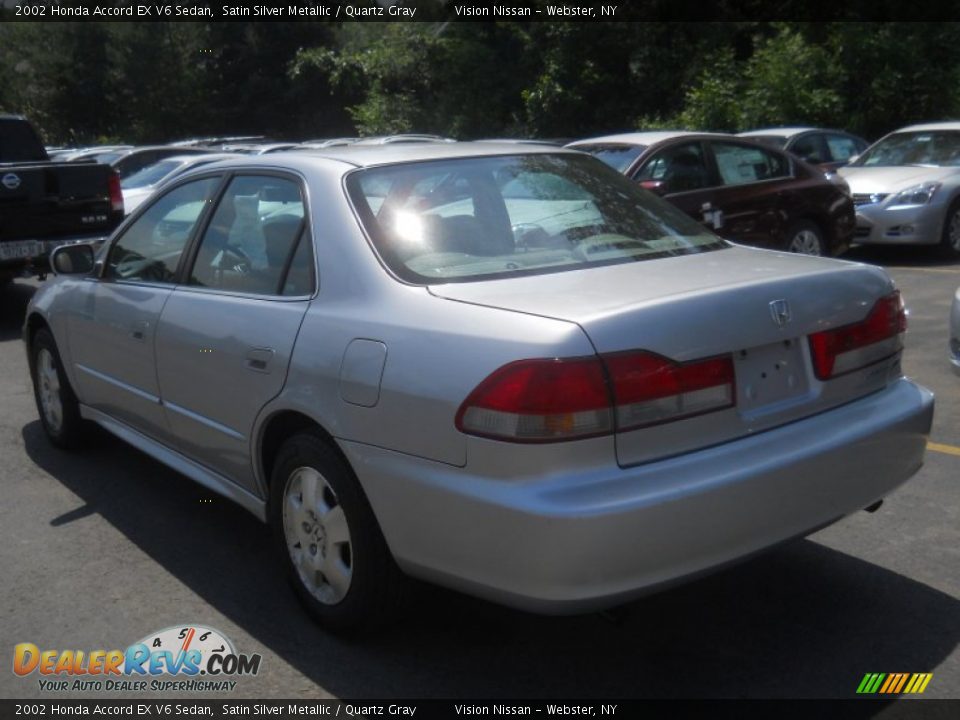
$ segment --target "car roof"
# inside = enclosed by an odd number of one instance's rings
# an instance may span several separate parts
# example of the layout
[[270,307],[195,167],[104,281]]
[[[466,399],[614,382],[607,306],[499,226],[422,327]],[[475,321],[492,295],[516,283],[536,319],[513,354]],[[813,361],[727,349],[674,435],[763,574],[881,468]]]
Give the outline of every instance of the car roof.
[[714,133],[677,130],[632,132],[608,135],[579,140],[569,143],[566,147],[611,143],[627,144],[648,146],[678,137],[695,136],[701,136],[712,137],[716,136],[725,137],[733,137],[729,135]]
[[930,123],[913,125],[900,128],[893,132],[926,131],[949,130],[960,130],[960,121],[948,121],[946,122]]
[[789,138],[802,133],[820,130],[822,131],[826,129],[807,126],[794,126],[790,127],[777,127],[758,129],[743,132],[736,134],[740,137],[765,136],[781,136]]
[[294,153],[272,154],[245,158],[245,161],[260,165],[282,164],[299,165],[299,161],[314,158],[325,158],[342,162],[355,167],[368,167],[391,164],[424,161],[474,157],[486,157],[525,154],[551,154],[572,152],[559,147],[536,144],[481,142],[452,142],[448,143],[401,143],[381,145],[351,145],[317,149],[303,148]]

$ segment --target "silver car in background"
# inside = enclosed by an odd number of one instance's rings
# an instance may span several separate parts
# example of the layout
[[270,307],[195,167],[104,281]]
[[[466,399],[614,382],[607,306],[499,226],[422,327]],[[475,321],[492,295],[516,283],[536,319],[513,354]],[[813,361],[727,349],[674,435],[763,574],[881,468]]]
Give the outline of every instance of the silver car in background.
[[921,467],[933,413],[933,395],[904,377],[900,367],[907,317],[899,294],[882,268],[733,246],[592,157],[564,149],[512,143],[425,143],[341,148],[232,160],[195,169],[165,187],[122,225],[96,258],[86,246],[61,247],[52,259],[60,275],[37,291],[27,311],[24,334],[41,422],[53,444],[77,447],[85,420],[90,420],[272,524],[277,551],[306,607],[328,628],[351,631],[388,616],[410,575],[528,610],[563,614],[607,607],[816,530],[886,497]]
[[239,153],[210,153],[178,155],[165,158],[123,179],[121,183],[125,211],[128,215],[132,213],[163,184],[196,167],[230,158],[237,157]]
[[938,245],[944,254],[951,257],[960,257],[960,121],[909,126],[891,133],[874,144],[852,163],[839,169],[839,174],[848,182],[857,210],[857,227],[854,239],[856,243]]

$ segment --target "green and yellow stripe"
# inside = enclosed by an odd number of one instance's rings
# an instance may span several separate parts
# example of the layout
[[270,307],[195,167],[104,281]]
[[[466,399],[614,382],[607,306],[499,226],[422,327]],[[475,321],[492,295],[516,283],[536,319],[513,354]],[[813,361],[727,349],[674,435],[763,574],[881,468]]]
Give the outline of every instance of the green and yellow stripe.
[[933,676],[933,673],[866,673],[856,691],[857,694],[921,694],[925,691]]

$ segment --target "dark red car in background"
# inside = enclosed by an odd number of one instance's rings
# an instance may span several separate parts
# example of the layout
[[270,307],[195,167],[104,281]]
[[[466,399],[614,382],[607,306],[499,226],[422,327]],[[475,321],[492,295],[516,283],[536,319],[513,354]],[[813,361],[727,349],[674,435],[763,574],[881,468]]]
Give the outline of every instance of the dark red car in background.
[[837,255],[847,250],[855,229],[855,212],[852,199],[842,186],[831,182],[822,171],[783,151],[732,135],[670,131],[618,134],[577,141],[566,146],[592,154],[707,225],[724,238],[740,243],[813,255]]

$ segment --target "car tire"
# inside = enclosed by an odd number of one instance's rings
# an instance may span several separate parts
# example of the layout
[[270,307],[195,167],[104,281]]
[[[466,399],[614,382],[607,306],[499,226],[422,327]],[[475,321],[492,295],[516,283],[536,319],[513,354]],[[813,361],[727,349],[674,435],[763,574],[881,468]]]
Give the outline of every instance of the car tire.
[[31,345],[30,367],[34,390],[34,395],[41,423],[47,436],[54,445],[63,449],[72,450],[79,447],[85,436],[85,424],[80,414],[79,403],[64,371],[62,361],[54,339],[49,330],[41,327],[34,336]]
[[391,619],[401,604],[407,582],[393,559],[372,510],[353,472],[336,450],[315,433],[300,433],[288,439],[279,450],[271,475],[269,518],[277,548],[281,554],[286,571],[298,597],[313,617],[326,629],[341,634],[360,634],[382,626]]
[[955,200],[950,206],[945,217],[940,247],[941,253],[948,258],[955,258],[960,257],[960,200]]
[[800,221],[790,226],[785,236],[786,237],[784,249],[789,252],[815,256],[826,256],[826,244],[820,227],[811,221]]

